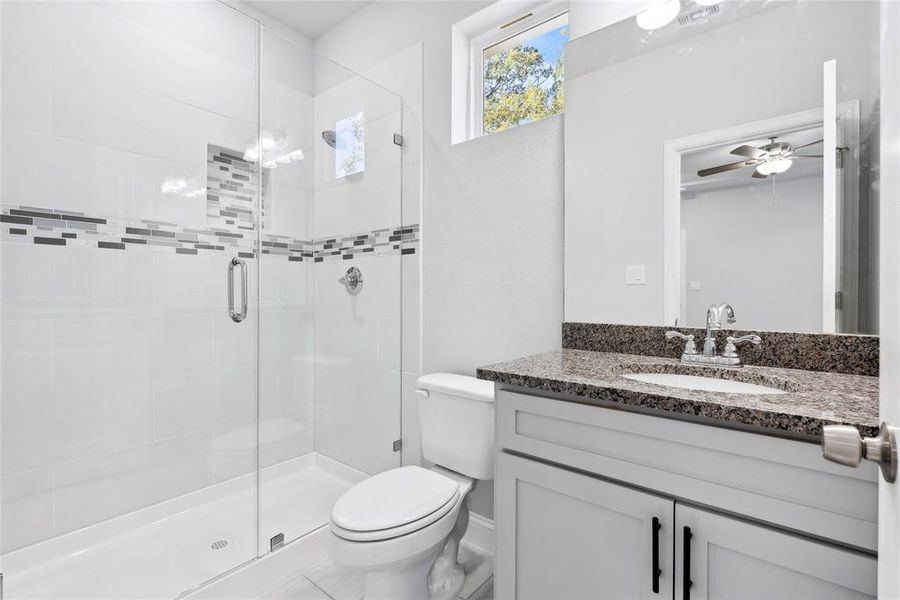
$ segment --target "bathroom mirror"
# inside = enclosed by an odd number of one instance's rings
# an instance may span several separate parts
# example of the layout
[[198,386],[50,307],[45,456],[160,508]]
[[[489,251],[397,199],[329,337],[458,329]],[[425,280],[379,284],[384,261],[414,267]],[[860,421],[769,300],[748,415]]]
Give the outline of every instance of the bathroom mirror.
[[816,332],[877,333],[878,165],[878,3],[726,1],[710,6],[686,0],[672,21],[648,31],[633,17],[572,41],[567,50],[566,118],[565,321],[703,327],[708,305],[725,301],[733,304],[740,329]]

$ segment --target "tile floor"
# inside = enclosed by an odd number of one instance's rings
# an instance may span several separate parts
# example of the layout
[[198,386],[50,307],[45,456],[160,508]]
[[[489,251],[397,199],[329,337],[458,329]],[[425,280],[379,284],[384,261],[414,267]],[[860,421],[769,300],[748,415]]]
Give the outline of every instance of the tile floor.
[[[363,578],[361,574],[348,571],[337,565],[328,558],[311,567],[299,576],[265,593],[257,600],[361,600],[363,593]],[[493,600],[493,559],[491,555],[464,542],[461,548],[460,561],[467,574],[467,581],[460,595],[460,600]]]

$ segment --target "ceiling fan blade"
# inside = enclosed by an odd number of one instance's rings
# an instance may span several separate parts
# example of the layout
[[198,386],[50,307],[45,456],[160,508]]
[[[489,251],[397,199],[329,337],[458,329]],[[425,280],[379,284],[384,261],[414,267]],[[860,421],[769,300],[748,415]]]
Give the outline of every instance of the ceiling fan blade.
[[757,159],[762,157],[766,155],[767,153],[759,148],[753,146],[747,145],[742,145],[732,150],[731,154],[748,157],[748,158]]
[[810,146],[821,143],[825,140],[821,139],[819,140],[802,145],[793,147],[794,151]]
[[823,158],[823,155],[804,155],[794,154],[789,157],[790,159],[799,158]]
[[751,166],[755,166],[756,161],[740,161],[733,163],[727,164],[700,170],[697,173],[699,177],[703,177]]
[[758,171],[754,170],[751,176],[753,178],[766,178],[769,176],[764,174],[763,174]]

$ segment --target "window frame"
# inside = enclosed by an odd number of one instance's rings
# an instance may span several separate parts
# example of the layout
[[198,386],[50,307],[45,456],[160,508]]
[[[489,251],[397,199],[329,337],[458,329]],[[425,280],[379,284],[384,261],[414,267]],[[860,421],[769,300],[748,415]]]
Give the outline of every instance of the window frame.
[[567,1],[554,0],[540,5],[532,9],[512,15],[478,35],[471,38],[469,48],[469,88],[470,92],[469,105],[469,139],[485,136],[484,130],[484,52],[492,47],[519,36],[548,22],[566,15],[566,25],[570,24],[568,20],[569,7]]

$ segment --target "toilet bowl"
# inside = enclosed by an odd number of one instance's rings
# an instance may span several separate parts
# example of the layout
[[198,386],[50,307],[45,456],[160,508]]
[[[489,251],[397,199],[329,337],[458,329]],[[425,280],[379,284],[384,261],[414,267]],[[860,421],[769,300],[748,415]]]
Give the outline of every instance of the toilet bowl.
[[419,411],[423,456],[436,465],[430,469],[414,466],[399,467],[373,476],[355,485],[341,496],[333,507],[326,550],[337,564],[365,574],[365,600],[448,600],[457,597],[465,582],[465,574],[458,563],[458,547],[468,525],[468,495],[479,479],[493,479],[493,384],[460,375],[436,373],[419,377]]

